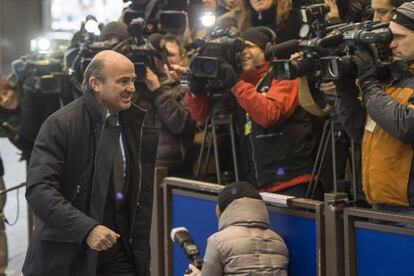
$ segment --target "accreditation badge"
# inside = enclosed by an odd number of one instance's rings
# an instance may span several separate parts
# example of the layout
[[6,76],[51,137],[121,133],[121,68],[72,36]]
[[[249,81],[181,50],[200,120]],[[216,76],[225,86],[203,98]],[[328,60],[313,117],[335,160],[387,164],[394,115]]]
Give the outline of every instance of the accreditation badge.
[[252,130],[252,122],[249,116],[248,115],[247,113],[246,116],[246,122],[244,126],[244,135],[246,136],[251,134]]
[[375,129],[376,125],[375,121],[373,120],[368,116],[367,117],[367,121],[365,126],[365,130],[367,130],[369,132],[373,133]]

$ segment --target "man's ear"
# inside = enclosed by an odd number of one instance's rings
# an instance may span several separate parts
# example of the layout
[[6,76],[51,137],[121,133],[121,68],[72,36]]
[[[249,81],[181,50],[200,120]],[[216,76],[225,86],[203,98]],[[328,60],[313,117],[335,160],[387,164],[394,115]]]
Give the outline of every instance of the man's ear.
[[99,93],[101,90],[101,86],[102,84],[100,80],[94,77],[90,77],[89,80],[89,84],[92,89],[96,92]]

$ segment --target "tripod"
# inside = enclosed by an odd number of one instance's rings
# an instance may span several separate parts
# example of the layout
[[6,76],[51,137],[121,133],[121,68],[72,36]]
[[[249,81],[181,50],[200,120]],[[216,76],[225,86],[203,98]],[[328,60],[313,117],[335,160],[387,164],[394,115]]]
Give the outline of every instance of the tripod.
[[[238,161],[237,163],[236,144],[234,126],[234,120],[233,115],[226,110],[220,109],[222,106],[219,102],[214,103],[212,111],[209,116],[206,120],[202,140],[201,147],[199,155],[197,164],[196,179],[200,179],[201,168],[203,162],[203,166],[204,176],[205,176],[207,170],[209,158],[211,153],[211,145],[213,144],[215,160],[215,166],[217,181],[218,184],[223,184],[220,163],[220,154],[219,156],[217,137],[218,139],[217,129],[223,126],[227,128],[229,132],[231,145],[233,164],[234,173],[235,181],[238,182],[239,180]],[[209,136],[208,145],[206,151],[205,150],[206,141]],[[204,162],[202,161],[204,156]]]
[[[327,150],[329,143],[331,143],[333,176],[333,183],[334,193],[338,192],[337,162],[336,155],[336,142],[343,138],[346,134],[340,122],[335,119],[331,114],[329,118],[325,121],[321,138],[318,148],[315,160],[312,171],[311,177],[306,194],[306,198],[314,198],[317,186],[319,182],[320,178],[321,171],[325,160]],[[347,137],[344,138],[350,139],[351,151],[351,159],[352,181],[353,197],[356,201],[356,194],[357,190],[356,183],[355,152],[355,142]]]

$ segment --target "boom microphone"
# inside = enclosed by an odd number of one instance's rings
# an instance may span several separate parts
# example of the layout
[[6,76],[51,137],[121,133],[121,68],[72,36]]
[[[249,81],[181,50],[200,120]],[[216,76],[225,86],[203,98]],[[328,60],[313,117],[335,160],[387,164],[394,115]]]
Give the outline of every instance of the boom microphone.
[[275,56],[279,59],[282,59],[289,58],[291,54],[297,52],[299,48],[300,40],[294,39],[285,42],[270,46],[271,47],[266,47],[265,52],[265,56],[268,57]]

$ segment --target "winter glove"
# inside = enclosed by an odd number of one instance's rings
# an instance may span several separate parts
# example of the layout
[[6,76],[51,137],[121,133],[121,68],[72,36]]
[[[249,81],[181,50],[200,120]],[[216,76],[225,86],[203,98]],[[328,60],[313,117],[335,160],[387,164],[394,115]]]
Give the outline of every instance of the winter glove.
[[230,64],[224,61],[224,62],[220,63],[219,67],[218,68],[218,77],[216,80],[212,80],[209,84],[213,87],[219,88],[230,89],[239,81],[239,75]]
[[376,76],[376,67],[374,59],[370,53],[364,50],[360,50],[355,53],[352,58],[357,68],[357,77],[359,81],[359,86],[360,84],[362,94],[365,94],[368,90],[374,86],[378,86],[379,82]]
[[205,95],[206,91],[205,92],[206,88],[207,82],[205,79],[192,76],[191,76],[188,78],[189,86],[191,93],[192,94],[195,96],[200,96]]

